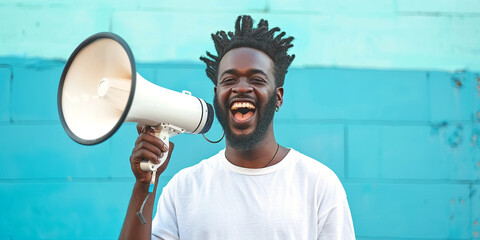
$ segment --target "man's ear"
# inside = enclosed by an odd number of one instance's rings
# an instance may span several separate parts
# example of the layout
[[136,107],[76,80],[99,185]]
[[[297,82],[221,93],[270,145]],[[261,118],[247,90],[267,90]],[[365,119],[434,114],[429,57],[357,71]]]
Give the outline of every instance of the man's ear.
[[277,107],[281,107],[283,105],[283,101],[284,89],[283,87],[278,87],[276,88],[277,100],[276,105]]

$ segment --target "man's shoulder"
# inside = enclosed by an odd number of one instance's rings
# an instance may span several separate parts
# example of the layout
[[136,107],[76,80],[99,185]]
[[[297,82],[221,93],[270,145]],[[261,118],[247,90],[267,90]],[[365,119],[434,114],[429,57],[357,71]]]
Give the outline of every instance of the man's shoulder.
[[185,180],[185,178],[197,178],[202,176],[203,175],[209,175],[214,174],[214,172],[218,171],[221,163],[220,161],[221,155],[224,151],[225,150],[221,150],[221,151],[214,155],[206,159],[201,160],[201,161],[194,165],[183,169],[181,170],[176,174],[175,173],[175,178],[179,178],[180,179]]
[[317,176],[325,176],[332,177],[337,175],[328,167],[319,160],[313,158],[293,149],[291,149],[289,154],[291,158],[292,162],[295,166],[298,169]]
[[294,165],[297,170],[304,179],[310,183],[314,183],[317,188],[323,189],[322,192],[329,196],[335,196],[334,198],[338,199],[346,197],[342,184],[335,172],[321,162],[317,160],[303,154],[295,151],[293,155],[294,155]]

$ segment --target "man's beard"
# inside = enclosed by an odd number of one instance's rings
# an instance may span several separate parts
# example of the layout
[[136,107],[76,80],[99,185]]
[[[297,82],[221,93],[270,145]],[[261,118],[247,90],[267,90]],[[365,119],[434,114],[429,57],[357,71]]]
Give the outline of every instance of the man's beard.
[[[230,109],[227,103],[223,103],[225,106],[225,112],[221,107],[216,95],[214,97],[214,105],[216,116],[218,120],[222,126],[225,133],[226,139],[230,146],[238,150],[247,150],[251,149],[257,145],[261,141],[265,138],[266,134],[274,116],[277,98],[277,96],[274,91],[263,109],[257,105],[256,108],[256,114],[258,114],[257,123],[253,132],[249,134],[241,135],[237,135],[233,133],[228,123],[229,113]],[[243,97],[242,95],[237,97]]]

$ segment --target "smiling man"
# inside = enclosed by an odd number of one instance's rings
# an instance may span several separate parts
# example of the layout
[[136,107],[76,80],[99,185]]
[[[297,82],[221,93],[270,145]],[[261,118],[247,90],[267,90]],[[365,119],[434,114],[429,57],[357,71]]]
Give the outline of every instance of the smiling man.
[[[172,151],[173,144],[168,147],[155,137],[148,126],[138,125],[139,135],[130,159],[136,181],[120,238],[129,239],[226,239],[355,239],[352,221],[345,192],[340,182],[334,173],[321,163],[294,150],[280,145],[275,138],[273,128],[274,113],[282,106],[284,90],[283,86],[285,75],[295,55],[287,55],[293,37],[284,38],[285,34],[277,27],[269,29],[268,22],[262,19],[254,29],[251,16],[239,16],[236,22],[235,32],[226,33],[222,31],[212,34],[217,56],[207,52],[207,57],[200,57],[207,64],[206,73],[215,85],[214,107],[217,117],[225,132],[226,148],[214,156],[176,174],[163,190],[158,203],[156,215],[152,223],[153,196],[148,200],[144,210],[147,223],[142,225],[135,214],[147,194],[151,174],[140,170],[139,163],[143,158],[156,162],[167,150]],[[165,169],[168,160],[158,172],[158,175]]]

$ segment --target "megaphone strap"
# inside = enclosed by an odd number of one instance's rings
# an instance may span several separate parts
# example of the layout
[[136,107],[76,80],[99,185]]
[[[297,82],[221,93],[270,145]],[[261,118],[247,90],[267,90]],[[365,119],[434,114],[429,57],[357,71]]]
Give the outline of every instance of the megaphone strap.
[[224,136],[225,136],[225,132],[224,131],[222,136],[219,140],[215,141],[210,140],[206,137],[204,133],[202,133],[202,135],[205,139],[206,140],[211,143],[218,143],[223,140]]

